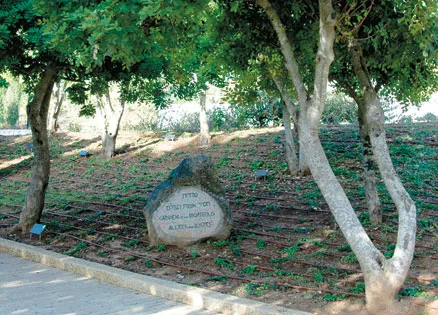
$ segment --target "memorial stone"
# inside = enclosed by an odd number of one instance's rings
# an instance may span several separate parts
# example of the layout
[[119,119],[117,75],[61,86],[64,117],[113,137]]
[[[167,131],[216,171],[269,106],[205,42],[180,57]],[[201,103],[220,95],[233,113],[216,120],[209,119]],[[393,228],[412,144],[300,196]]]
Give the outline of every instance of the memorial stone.
[[232,220],[228,201],[218,179],[210,159],[205,154],[185,159],[170,175],[168,179],[159,185],[152,193],[144,210],[147,222],[149,238],[152,244],[164,244],[182,246],[195,244],[207,239],[226,239],[231,232]]

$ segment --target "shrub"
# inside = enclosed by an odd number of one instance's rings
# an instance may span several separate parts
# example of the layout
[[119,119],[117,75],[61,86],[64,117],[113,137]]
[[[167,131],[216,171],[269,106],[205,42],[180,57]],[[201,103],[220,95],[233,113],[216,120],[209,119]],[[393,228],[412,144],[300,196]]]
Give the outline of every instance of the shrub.
[[76,122],[73,121],[69,123],[68,128],[67,128],[69,132],[80,132],[81,130],[81,125]]
[[13,102],[7,107],[6,120],[7,124],[12,127],[16,125],[18,121],[19,117],[19,103],[17,102]]
[[325,106],[324,111],[321,118],[322,123],[329,124],[339,124],[343,122],[354,123],[357,121],[357,105],[354,100],[347,96],[341,93],[329,93]]
[[438,119],[438,117],[434,114],[430,112],[427,113],[423,116],[418,118],[418,121],[431,122],[436,122]]

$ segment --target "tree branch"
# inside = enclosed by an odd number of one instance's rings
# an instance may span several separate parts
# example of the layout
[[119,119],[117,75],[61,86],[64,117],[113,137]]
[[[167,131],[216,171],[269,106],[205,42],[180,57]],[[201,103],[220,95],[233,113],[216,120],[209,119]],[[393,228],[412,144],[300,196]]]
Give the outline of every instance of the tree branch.
[[292,50],[292,46],[287,36],[286,32],[285,27],[281,21],[280,18],[275,10],[272,6],[269,0],[256,0],[256,4],[264,9],[277,35],[280,45],[281,51],[286,61],[285,66],[288,71],[296,90],[298,99],[300,104],[305,104],[308,97],[308,93],[306,89],[300,73],[299,68]]
[[[330,67],[334,59],[333,44],[335,37],[335,31],[334,29],[336,22],[332,5],[330,0],[319,0],[320,20],[320,37],[316,59],[314,89],[314,103],[323,106],[326,99],[327,93],[328,79]],[[323,107],[320,110],[322,115]]]

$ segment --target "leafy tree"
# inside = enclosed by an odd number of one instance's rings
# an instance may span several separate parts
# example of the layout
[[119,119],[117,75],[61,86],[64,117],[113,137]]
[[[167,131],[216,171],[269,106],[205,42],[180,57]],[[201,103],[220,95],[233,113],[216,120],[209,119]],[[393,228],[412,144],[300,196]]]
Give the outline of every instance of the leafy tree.
[[27,111],[32,133],[34,149],[34,165],[32,177],[18,225],[14,227],[14,230],[28,231],[35,223],[39,221],[44,204],[45,194],[48,185],[50,164],[48,139],[46,123],[50,99],[55,78],[61,64],[56,56],[47,51],[47,42],[39,24],[39,18],[35,13],[32,6],[33,1],[17,1],[2,2],[0,9],[0,74],[8,71],[15,76],[24,76],[28,91],[32,91],[32,99],[28,104]]
[[[394,3],[405,7],[405,13],[398,11],[397,18],[409,20],[416,15],[408,12],[417,10],[417,5],[405,4],[395,1],[370,6],[354,2],[338,2],[334,9],[330,0],[320,0],[318,8],[314,3],[306,2],[255,0],[263,12],[251,2],[234,1],[230,3],[218,1],[222,6],[227,21],[235,28],[231,31],[240,35],[228,46],[245,47],[244,54],[236,56],[243,62],[252,59],[263,50],[263,45],[272,47],[272,41],[267,40],[274,29],[279,44],[277,48],[281,53],[285,62],[285,67],[294,86],[297,100],[300,108],[298,121],[301,143],[313,176],[328,204],[348,242],[358,258],[365,276],[367,305],[370,312],[391,311],[398,291],[405,280],[413,254],[415,239],[415,206],[401,184],[391,164],[387,151],[383,126],[383,116],[379,108],[377,95],[364,62],[361,37],[356,38],[352,36],[364,23],[369,12],[376,10],[375,20],[370,22],[376,29],[385,30],[386,19],[382,19],[382,10],[394,10]],[[336,67],[333,72],[344,78],[356,89],[361,92],[360,98],[364,100],[367,126],[371,147],[383,178],[399,212],[399,235],[394,256],[387,260],[370,240],[355,213],[328,163],[318,137],[318,127],[327,97],[327,87],[330,67],[336,52],[338,61],[346,68]],[[336,37],[335,26],[350,46],[348,52],[334,47]],[[392,82],[385,84],[388,89],[401,83],[391,76]],[[432,43],[433,36],[418,36],[424,39],[423,43]],[[435,62],[429,65],[423,62],[425,69],[437,67]],[[379,53],[386,57],[391,56],[383,48]],[[430,72],[422,79],[429,78],[425,82],[434,77]],[[271,27],[267,27],[265,17],[268,17]],[[382,58],[380,65],[386,65]],[[313,31],[319,28],[319,34]],[[406,69],[397,73],[399,76]],[[351,76],[343,75],[348,72]]]
[[[107,85],[99,83],[98,77],[105,83],[110,79],[114,81],[121,80],[120,76],[132,69],[138,73],[142,73],[141,80],[149,75],[155,77],[166,63],[156,62],[156,58],[166,61],[166,54],[164,48],[155,43],[164,41],[164,36],[168,37],[170,45],[175,31],[172,27],[158,29],[157,25],[162,21],[169,25],[177,25],[184,26],[184,20],[170,18],[166,9],[155,3],[126,2],[100,1],[92,1],[82,2],[80,6],[75,2],[53,0],[49,1],[14,0],[0,5],[0,74],[8,70],[15,76],[23,75],[26,79],[29,91],[33,91],[33,99],[28,105],[28,113],[34,145],[34,163],[33,174],[23,210],[20,217],[20,221],[14,230],[28,231],[39,220],[44,207],[45,193],[48,185],[50,169],[49,149],[47,131],[48,110],[54,82],[60,79],[84,82],[92,79],[92,85],[102,96]],[[194,18],[197,3],[187,5],[178,1],[171,10],[176,13],[191,13]],[[160,100],[160,94],[155,94],[156,99]],[[163,17],[157,16],[158,11]]]
[[[376,181],[377,164],[373,152],[387,151],[385,147],[373,148],[370,134],[372,125],[379,124],[383,129],[383,113],[375,114],[381,111],[378,97],[383,97],[388,101],[398,101],[405,108],[425,100],[438,88],[437,74],[435,70],[437,61],[433,46],[437,46],[436,26],[437,16],[437,6],[435,2],[415,1],[405,2],[393,1],[378,5],[364,2],[356,5],[353,10],[359,14],[350,17],[348,13],[343,13],[338,24],[339,39],[336,48],[337,55],[344,57],[336,59],[331,77],[335,85],[352,97],[358,105],[358,116],[363,149],[364,184],[371,221],[377,224],[382,220],[380,203],[377,192]],[[376,93],[372,118],[370,116],[373,101],[365,97],[364,90],[371,88]],[[413,55],[412,51],[421,52]],[[418,29],[420,23],[424,28]],[[373,82],[366,85],[365,81]]]

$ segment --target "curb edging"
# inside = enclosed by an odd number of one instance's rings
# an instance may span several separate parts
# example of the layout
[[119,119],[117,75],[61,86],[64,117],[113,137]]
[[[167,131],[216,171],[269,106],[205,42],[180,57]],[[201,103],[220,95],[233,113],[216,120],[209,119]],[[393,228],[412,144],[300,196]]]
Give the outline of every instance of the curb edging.
[[0,238],[0,252],[6,253],[52,267],[61,270],[92,278],[96,280],[159,297],[190,305],[197,308],[225,314],[254,315],[277,314],[304,315],[310,315],[311,313],[295,310],[225,294],[206,289],[198,288],[131,272],[73,257],[67,256],[40,248]]

